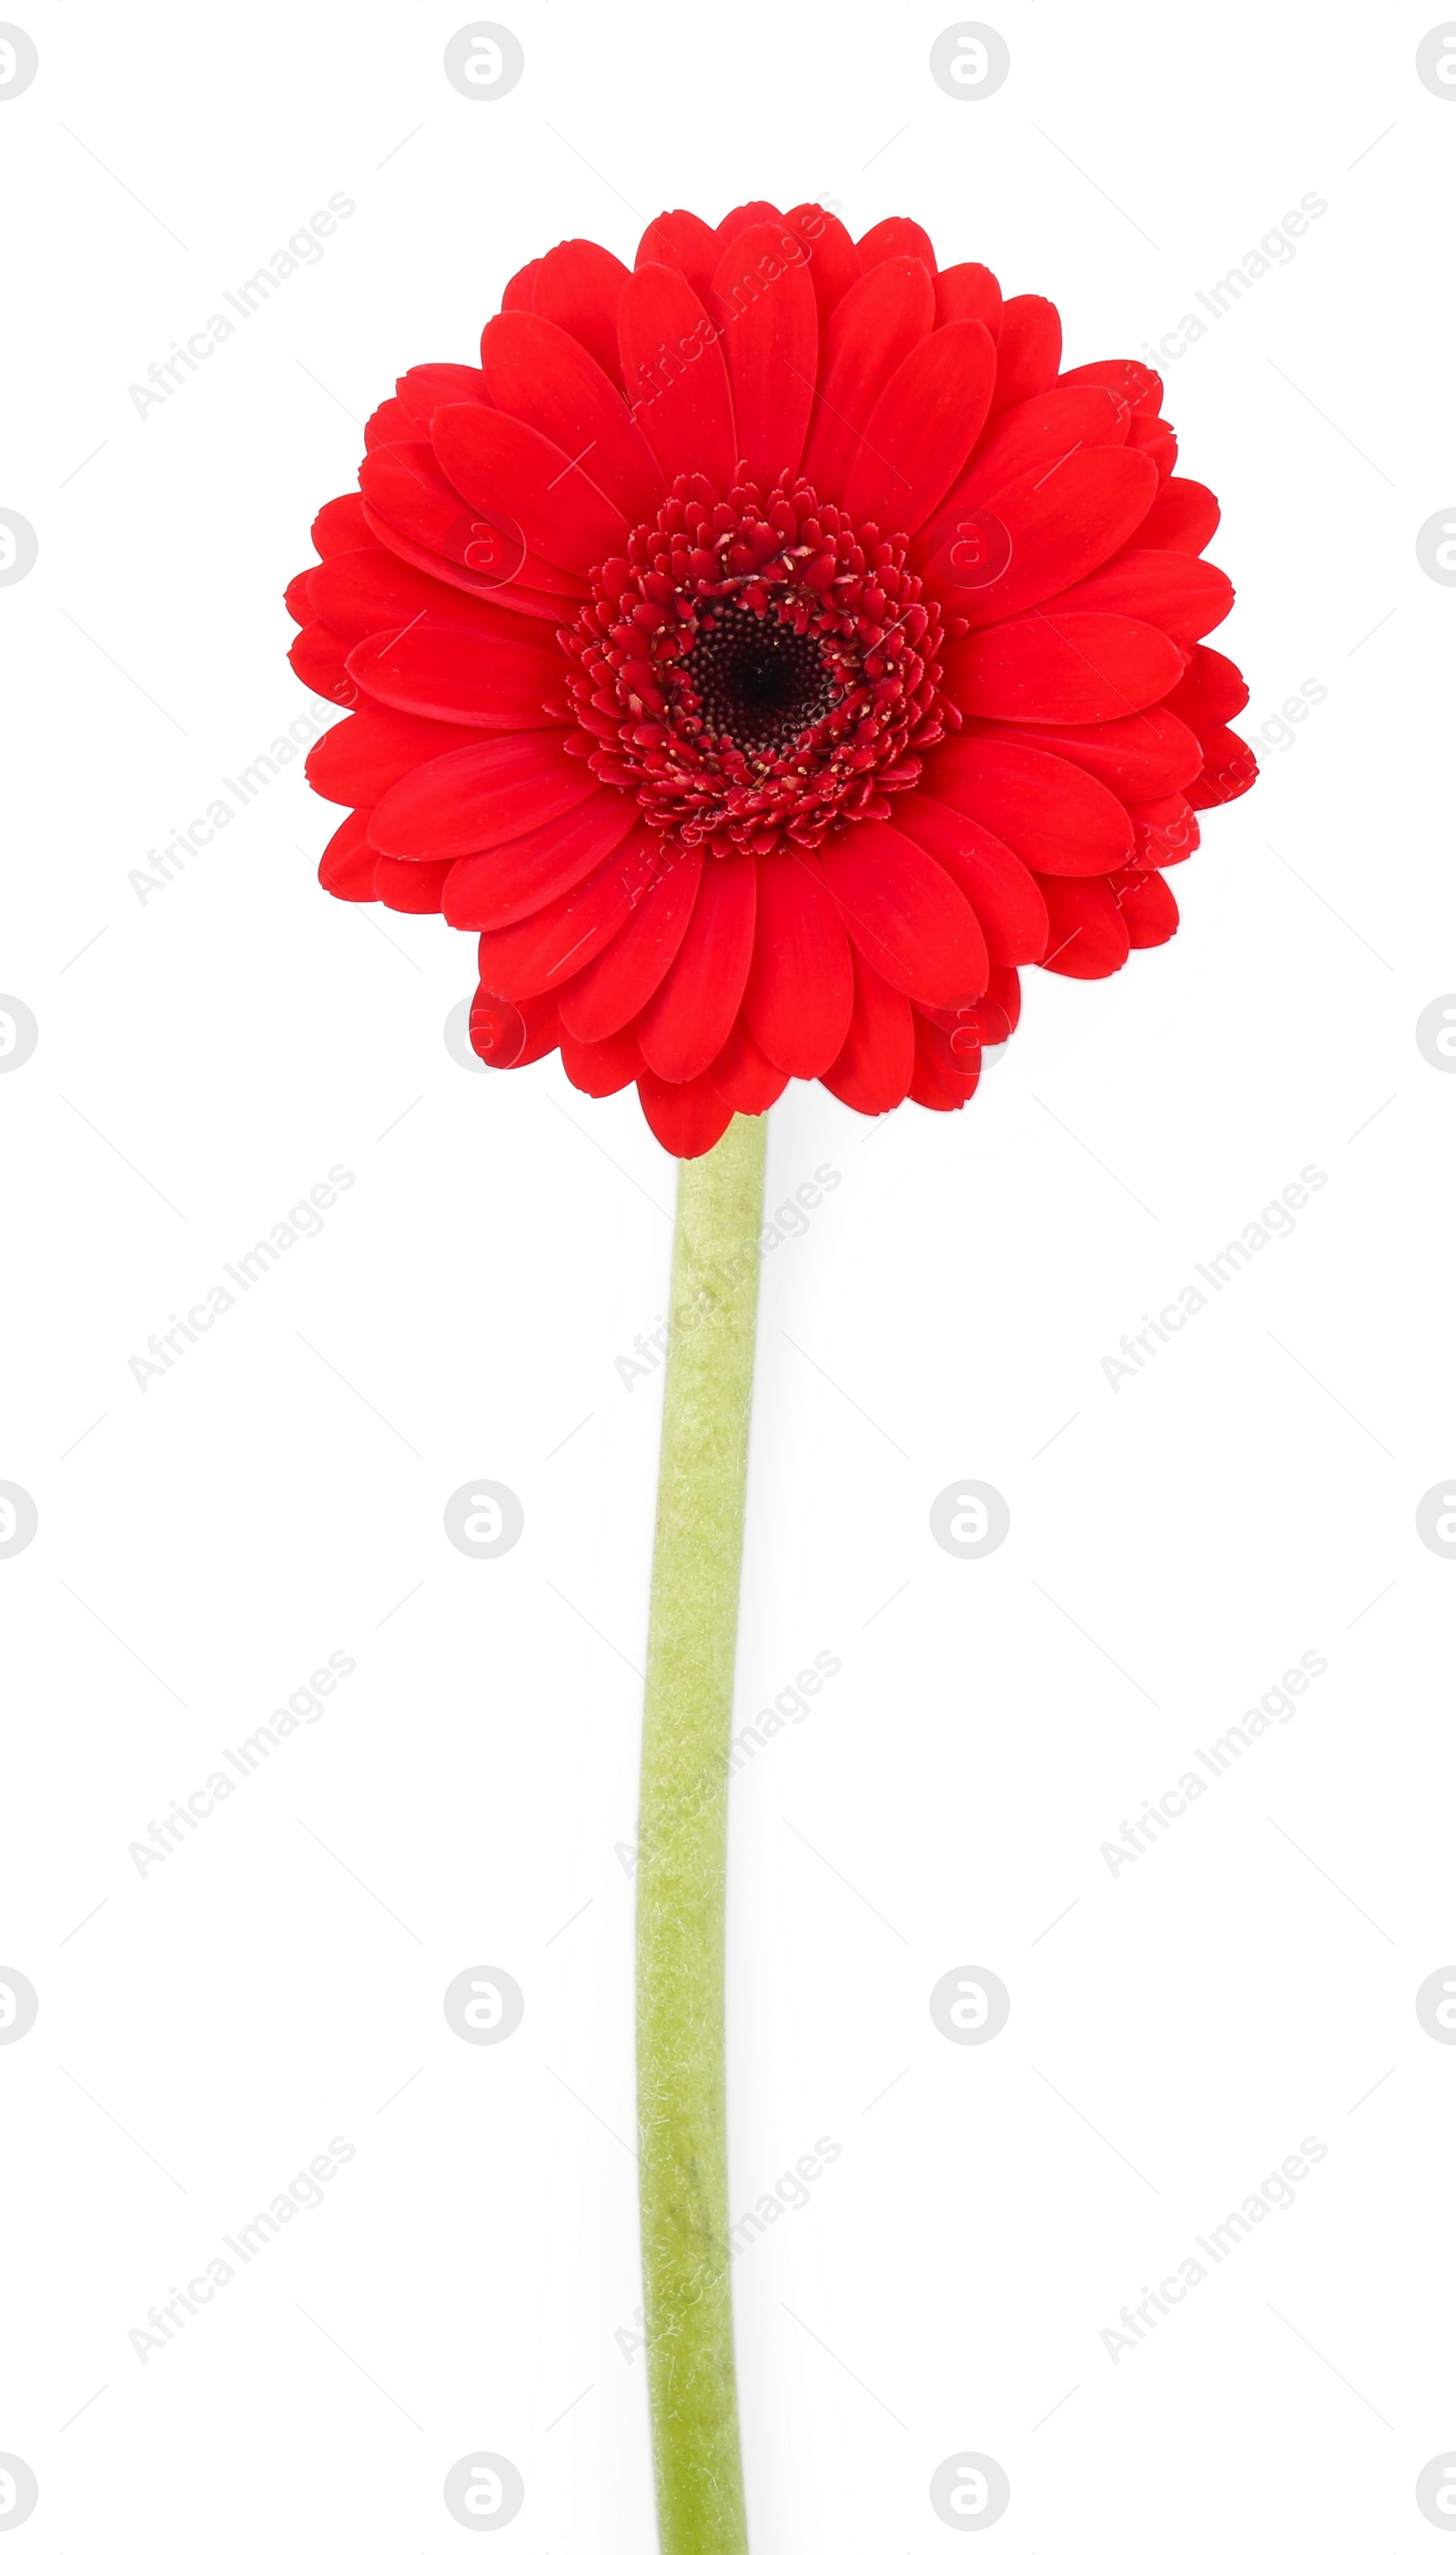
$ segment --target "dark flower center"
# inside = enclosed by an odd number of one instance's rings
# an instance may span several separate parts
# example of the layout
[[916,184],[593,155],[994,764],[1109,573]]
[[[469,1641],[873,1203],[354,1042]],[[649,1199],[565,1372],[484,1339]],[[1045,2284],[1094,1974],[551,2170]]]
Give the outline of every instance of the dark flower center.
[[923,753],[960,724],[941,688],[939,654],[947,629],[908,563],[908,539],[854,521],[803,481],[787,478],[766,493],[742,472],[725,494],[697,475],[676,481],[656,522],[633,531],[625,557],[609,559],[592,575],[592,598],[560,637],[576,668],[570,687],[582,735],[576,744],[601,782],[636,792],[644,820],[670,840],[720,853],[813,848],[867,817],[889,817],[896,792],[915,787]]
[[737,747],[750,757],[783,753],[831,709],[840,691],[816,638],[765,621],[736,604],[707,624],[684,661],[684,672],[697,696],[704,737]]

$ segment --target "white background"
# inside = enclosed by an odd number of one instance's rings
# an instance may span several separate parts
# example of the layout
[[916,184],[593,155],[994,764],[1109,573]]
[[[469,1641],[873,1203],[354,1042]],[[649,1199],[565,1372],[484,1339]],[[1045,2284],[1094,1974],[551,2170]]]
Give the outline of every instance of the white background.
[[[528,68],[509,99],[467,103],[441,74],[456,10],[266,1],[243,12],[26,3],[41,74],[0,112],[7,359],[0,501],[37,527],[39,564],[0,598],[12,844],[3,983],[40,1021],[35,1057],[4,1079],[9,1371],[0,1470],[36,1498],[40,1532],[0,1573],[7,1627],[2,1960],[36,1982],[41,2016],[3,2071],[7,2305],[0,2444],[37,2472],[36,2548],[450,2550],[445,2469],[494,2448],[527,2480],[511,2555],[637,2555],[653,2542],[631,2143],[631,1837],[659,1398],[614,1365],[665,1310],[673,1175],[628,1094],[590,1103],[550,1059],[520,1076],[462,1071],[441,1027],[474,978],[467,937],[323,897],[311,872],[333,820],[293,769],[145,904],[128,878],[303,709],[280,599],[319,501],[352,485],[362,420],[409,362],[467,359],[509,274],[559,237],[593,235],[625,257],[659,208],[837,197],[853,232],[895,211],[1063,309],[1068,363],[1146,350],[1308,191],[1329,209],[1165,374],[1185,471],[1217,485],[1252,738],[1306,681],[1328,693],[1174,878],[1185,928],[1105,985],[1028,976],[1023,1028],[965,1115],[867,1122],[797,1085],[772,1115],[770,1206],[824,1163],[841,1182],[764,1268],[737,1720],[828,1648],[842,1671],[732,1784],[730,2057],[735,2211],[826,2136],[844,2153],[736,2271],[746,2463],[755,2555],[932,2555],[955,2544],[926,2491],[945,2456],[980,2449],[1012,2478],[997,2554],[1297,2546],[1420,2555],[1415,2474],[1456,2440],[1450,2320],[1455,2054],[1416,2025],[1416,1987],[1452,1954],[1450,1571],[1414,1534],[1416,1499],[1456,1470],[1449,1353],[1453,1079],[1417,1052],[1415,1017],[1456,982],[1448,754],[1452,592],[1420,571],[1415,533],[1452,498],[1449,180],[1456,112],[1415,78],[1418,9],[995,5],[1013,72],[994,99],[953,102],[928,77],[937,9],[510,5]],[[338,1647],[358,1662],[322,1715],[143,1880],[127,1847]],[[325,2195],[144,2366],[126,2337],[334,2136],[358,2148]],[[1175,1827],[1114,1880],[1099,1849],[1310,1647],[1328,1672]],[[253,1292],[145,1393],[127,1362],[337,1162],[356,1183]],[[356,203],[323,254],[144,419],[127,392],[337,190]],[[1183,1334],[1114,1393],[1100,1362],[1309,1163],[1328,1183]],[[1098,2336],[1308,2136],[1329,2155],[1153,2334],[1114,2362]],[[445,1541],[445,1498],[480,1475],[518,1491],[526,1534],[488,1567]],[[1012,1534],[974,1566],[932,1542],[929,1502],[964,1476],[1004,1491]],[[523,2027],[483,2050],[445,2028],[445,1984],[484,1961],[522,1982]],[[981,2049],[935,2032],[928,1991],[967,1961],[1007,1981],[1011,2023]]]

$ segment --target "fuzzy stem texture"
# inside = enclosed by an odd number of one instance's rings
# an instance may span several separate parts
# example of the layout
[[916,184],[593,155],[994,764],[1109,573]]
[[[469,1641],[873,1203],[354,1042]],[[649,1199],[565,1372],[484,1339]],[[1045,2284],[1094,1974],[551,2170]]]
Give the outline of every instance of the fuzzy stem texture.
[[766,1119],[737,1116],[709,1155],[679,1166],[643,1741],[637,1946],[637,2034],[641,2216],[653,2437],[662,2555],[747,2555],[732,2331],[725,2135],[724,1966],[728,1764],[766,1153]]

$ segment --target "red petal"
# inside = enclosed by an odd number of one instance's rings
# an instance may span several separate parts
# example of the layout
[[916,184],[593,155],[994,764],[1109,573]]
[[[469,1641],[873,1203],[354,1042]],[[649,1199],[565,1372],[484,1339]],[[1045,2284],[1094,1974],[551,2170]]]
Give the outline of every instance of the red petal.
[[[635,1019],[663,982],[677,955],[691,915],[702,873],[704,855],[698,850],[677,851],[660,870],[623,928],[607,948],[562,990],[563,1018],[577,1037],[593,1040],[608,1036]],[[662,836],[654,836],[661,852]]]
[[[1046,473],[1029,474],[998,494],[995,509],[1011,540],[1010,562],[994,580],[959,591],[947,586],[956,613],[977,628],[1061,594],[1119,548],[1148,510],[1156,492],[1156,473],[1145,455],[1117,446],[1075,451]],[[1099,600],[1097,608],[1126,611],[1137,618],[1156,618],[1133,604]]]
[[475,598],[408,565],[392,551],[374,547],[335,554],[311,571],[310,590],[318,615],[348,644],[404,628],[422,616],[533,647],[546,669],[561,664],[554,627],[535,622],[520,614],[503,611],[484,598]]
[[305,627],[317,616],[317,608],[310,600],[310,580],[314,572],[311,568],[299,572],[290,582],[284,594],[285,605],[291,616],[300,627]]
[[643,1058],[653,1072],[667,1081],[683,1083],[702,1073],[722,1048],[740,1004],[753,950],[758,860],[750,855],[730,854],[706,859],[693,911],[674,963],[640,1019],[638,1033]]
[[977,320],[985,325],[994,340],[998,339],[1002,322],[1003,299],[998,281],[990,269],[979,263],[967,262],[939,271],[935,278],[936,324],[942,326],[958,320]]
[[358,686],[346,670],[347,644],[321,620],[316,620],[301,631],[288,652],[290,665],[301,680],[333,705],[351,707],[358,700]]
[[[428,760],[450,759],[450,749],[463,741],[466,732],[457,727],[384,708],[368,707],[330,728],[308,752],[304,768],[309,785],[319,796],[355,807],[371,807],[403,779]],[[420,856],[431,859],[445,856],[444,849],[430,845]]]
[[639,1101],[649,1126],[663,1148],[678,1158],[696,1158],[710,1151],[724,1133],[735,1113],[720,1099],[706,1074],[686,1083],[667,1083],[645,1067],[638,1074]]
[[1220,725],[1202,737],[1204,764],[1201,774],[1186,789],[1191,807],[1199,808],[1227,802],[1249,791],[1258,776],[1258,765],[1252,749],[1230,729]]
[[666,212],[650,223],[639,244],[635,260],[637,270],[650,265],[664,266],[682,276],[700,302],[705,296],[722,252],[713,229],[692,212],[680,211]]
[[[986,1015],[993,1006],[1000,1012],[1005,1025],[1004,1034],[1009,1035],[1017,1027],[1021,1017],[1022,999],[1020,978],[1014,969],[993,966],[988,1000],[977,1007],[980,1014]],[[989,1033],[989,1022],[983,1030],[983,1046],[995,1042]]]
[[913,1015],[909,1001],[885,982],[877,971],[855,957],[855,1001],[848,1035],[837,1059],[820,1077],[825,1087],[846,1105],[864,1114],[881,1115],[897,1107],[907,1097],[914,1064]]
[[514,1002],[527,995],[555,991],[607,945],[624,924],[640,890],[643,861],[631,837],[571,891],[515,923],[482,932],[479,945],[481,983]]
[[1127,960],[1131,938],[1114,895],[1104,878],[1044,876],[1038,880],[1047,904],[1050,931],[1048,953],[1040,963],[1048,971],[1079,979],[1097,979],[1117,972]]
[[536,279],[542,263],[541,258],[530,261],[509,280],[502,297],[502,309],[534,309]]
[[328,502],[321,508],[310,529],[310,536],[320,558],[325,558],[340,550],[356,548],[368,542],[370,537],[364,519],[362,503],[358,495],[351,492]]
[[617,315],[629,272],[613,254],[590,240],[576,239],[557,245],[541,262],[536,275],[533,307],[538,315],[555,322],[577,339],[610,377],[617,380]]
[[1001,740],[973,737],[950,740],[927,760],[923,787],[981,822],[1034,871],[1074,876],[1102,873],[1122,866],[1134,849],[1132,826],[1124,807],[1107,789],[1058,755]]
[[1198,846],[1200,835],[1197,819],[1183,795],[1171,793],[1155,799],[1129,804],[1129,812],[1134,824],[1137,865],[1142,868],[1160,869],[1185,861]]
[[[530,560],[531,574],[541,582],[528,588],[510,571],[474,571],[450,560],[366,507],[365,528],[391,555],[423,574],[461,593],[485,600],[516,617],[547,622],[552,635],[563,617],[570,618],[588,595],[584,583],[542,561]],[[472,509],[459,509],[457,518],[470,550],[477,555],[525,559],[524,550],[496,508],[494,522],[472,520]]]
[[[1122,799],[1143,800],[1185,790],[1196,777],[1205,755],[1198,736],[1163,705],[1094,726],[1017,728],[1012,742],[1039,748],[1088,774]],[[991,729],[977,721],[975,734],[1008,737],[1007,728]]]
[[1201,646],[1195,646],[1180,682],[1167,695],[1164,705],[1200,732],[1228,721],[1248,705],[1249,690],[1237,666],[1220,652]]
[[1139,949],[1160,945],[1172,937],[1178,926],[1179,916],[1175,899],[1163,880],[1156,872],[1120,878],[1114,890],[1121,914],[1128,931],[1132,948]]
[[559,1037],[562,1066],[573,1086],[592,1097],[610,1096],[635,1080],[640,1062],[635,1033],[629,1028],[604,1040],[589,1043],[573,1037],[563,1027]]
[[984,938],[972,910],[943,867],[915,842],[881,820],[857,824],[822,853],[823,880],[842,914],[859,954],[895,988],[915,1000],[936,1005],[956,1005],[973,1000],[986,989],[989,960]]
[[555,999],[551,994],[523,999],[519,1008],[480,985],[471,1004],[468,1031],[471,1045],[484,1062],[496,1070],[520,1069],[556,1047],[559,1034]]
[[945,1096],[937,1081],[927,1069],[917,1049],[908,1097],[916,1105],[937,1112],[952,1113],[959,1104]]
[[709,1070],[708,1078],[720,1098],[737,1114],[761,1115],[780,1097],[789,1077],[770,1061],[757,1044],[741,1017],[735,1023],[725,1044]]
[[984,422],[996,377],[996,347],[987,329],[978,321],[959,321],[940,327],[914,347],[898,368],[874,408],[850,468],[845,503],[852,518],[909,533],[916,530],[937,507],[964,468]]
[[1031,719],[1068,724],[1113,720],[1159,700],[1180,677],[1183,658],[1174,643],[1149,625],[1111,614],[1072,614],[1046,609],[975,634],[950,648],[944,661],[949,689],[960,708],[970,715],[1008,720]]
[[928,235],[919,224],[909,218],[892,216],[883,220],[861,237],[857,244],[862,271],[868,273],[876,265],[894,257],[906,257],[919,260],[933,279],[936,273],[935,253]]
[[399,378],[396,386],[400,404],[409,416],[418,434],[426,437],[434,411],[440,406],[472,402],[488,406],[492,404],[480,368],[447,363],[415,366]]
[[778,207],[765,200],[754,200],[732,209],[714,229],[719,259],[740,233],[751,227],[767,222],[780,223],[783,218]]
[[[430,444],[385,446],[365,458],[359,474],[370,526],[378,519],[392,548],[401,535],[412,563],[471,591],[489,595],[519,576],[527,564],[525,538],[520,524],[509,519],[499,501],[479,510],[466,505],[441,468]],[[494,414],[474,406],[437,411],[438,417],[469,416],[486,420]],[[579,579],[563,579],[567,591],[584,596],[586,588]],[[546,568],[545,582],[560,573]]]
[[437,411],[431,433],[432,448],[449,481],[477,507],[492,506],[520,529],[530,551],[584,579],[607,557],[625,549],[630,528],[618,508],[598,489],[577,460],[532,426],[500,412],[463,404]]
[[1157,373],[1134,359],[1107,359],[1070,369],[1058,376],[1062,385],[1096,384],[1112,390],[1136,414],[1156,417],[1161,405],[1163,385]]
[[784,470],[797,471],[813,399],[818,353],[817,307],[802,241],[780,220],[744,227],[724,251],[710,288],[708,307],[720,325],[731,385],[740,458],[763,491],[770,490]]
[[919,260],[893,259],[883,262],[853,285],[829,316],[820,352],[819,395],[803,457],[803,473],[825,497],[841,494],[868,420],[883,390],[912,347],[929,334],[934,322],[934,291],[930,276]]
[[561,450],[578,458],[581,469],[632,525],[655,519],[667,490],[663,476],[651,450],[625,412],[616,376],[609,377],[575,337],[537,313],[502,313],[487,324],[481,340],[482,368],[496,406],[532,426]]
[[[1225,619],[1234,602],[1234,588],[1222,570],[1203,560],[1177,551],[1137,549],[1099,568],[1062,597],[1063,609],[1091,608],[1125,613],[1153,624],[1186,648]],[[1127,460],[1144,460],[1143,455],[1127,455]]]
[[320,861],[318,873],[320,884],[338,900],[354,902],[377,902],[374,878],[377,856],[367,839],[368,810],[357,810],[349,814],[330,839]]
[[813,854],[792,853],[767,856],[759,865],[757,923],[753,959],[744,994],[744,1017],[761,1048],[785,1073],[807,1079],[816,1078],[840,1051],[848,1031],[853,999],[853,970],[847,931],[823,883],[821,865]]
[[449,862],[437,863],[400,862],[381,856],[375,861],[375,893],[391,911],[421,914],[440,912],[444,888],[452,866]]
[[989,1047],[1006,1043],[1015,1029],[1021,1014],[1021,988],[1019,976],[1014,968],[993,966],[989,992],[965,1013],[935,1015],[946,1027],[972,1025],[979,1030],[982,1056]]
[[998,347],[998,376],[993,405],[996,414],[1051,388],[1056,380],[1061,348],[1061,321],[1054,304],[1037,295],[1015,296],[1004,304]]
[[619,314],[621,362],[635,421],[669,481],[682,473],[702,472],[717,489],[730,486],[737,455],[736,431],[723,347],[702,302],[682,277],[662,266],[641,265],[624,292]]
[[1130,447],[1144,450],[1154,463],[1161,483],[1166,483],[1175,467],[1178,449],[1176,436],[1165,421],[1141,416],[1135,413],[1130,424],[1128,439]]
[[952,1043],[953,1033],[918,1011],[914,1017],[915,1065],[909,1096],[923,1106],[953,1110],[964,1106],[974,1093],[980,1079],[981,1061],[979,1039],[971,1046],[974,1025],[967,1023],[963,1034],[968,1051],[964,1056]]
[[442,906],[446,920],[457,928],[500,929],[562,898],[622,843],[637,821],[636,805],[624,792],[599,791],[579,806],[511,841],[454,861]]
[[993,968],[1038,962],[1047,944],[1047,917],[1041,893],[1026,866],[998,837],[957,808],[916,790],[897,798],[896,825],[936,859],[960,888],[981,924]]
[[524,1067],[554,1049],[559,1044],[559,1028],[555,998],[548,994],[522,1002],[521,1013],[527,1032],[525,1048],[514,1059],[516,1067]]
[[[1119,410],[1111,392],[1092,387],[1052,391],[1027,402],[998,421],[982,438],[978,451],[944,511],[988,503],[1023,477],[1044,475],[1075,450],[1122,445],[1126,439],[1129,412]],[[915,555],[943,536],[938,519],[923,532]]]
[[412,415],[397,398],[391,398],[380,405],[365,422],[364,440],[366,451],[393,441],[410,441],[415,439],[417,431]]
[[[459,751],[440,753],[397,782],[375,808],[370,835],[377,849],[394,857],[428,860],[484,850],[535,829],[591,796],[600,785],[579,759],[565,755],[557,732],[541,730],[470,743]],[[399,714],[378,710],[360,716],[392,719]],[[447,738],[459,731],[440,730]]]
[[516,641],[426,618],[394,633],[378,634],[353,648],[349,655],[349,674],[373,698],[395,708],[470,726],[507,731],[562,724],[568,719],[564,664],[553,668],[541,650]]
[[[498,1071],[518,1066],[528,1035],[525,1012],[479,983],[468,1012],[467,1033],[471,1047],[480,1060]],[[554,1008],[553,997],[544,998]]]
[[1131,548],[1201,553],[1217,530],[1221,510],[1213,492],[1195,480],[1173,477],[1165,481],[1147,516],[1132,538]]
[[812,201],[793,208],[785,216],[786,226],[803,239],[810,260],[809,273],[814,287],[821,328],[830,311],[859,278],[862,271],[859,253],[841,220]]

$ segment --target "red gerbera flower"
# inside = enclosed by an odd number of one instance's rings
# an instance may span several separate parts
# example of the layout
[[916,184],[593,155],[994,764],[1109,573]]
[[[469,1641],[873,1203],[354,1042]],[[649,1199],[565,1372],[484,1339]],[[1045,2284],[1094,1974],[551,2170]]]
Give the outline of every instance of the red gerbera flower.
[[674,1155],[705,1153],[737,1112],[762,1113],[792,1077],[817,1078],[855,1110],[959,1109],[975,1090],[982,1051],[1017,1026],[1021,965],[1097,978],[1173,933],[1178,912],[1163,874],[1198,843],[1196,811],[1248,789],[1255,758],[1226,725],[1249,695],[1231,661],[1200,644],[1232,606],[1229,578],[1201,557],[1220,517],[1208,488],[1178,476],[1157,375],[1132,360],[1060,368],[1059,314],[1034,294],[1006,300],[985,266],[940,268],[918,224],[887,219],[856,244],[829,212],[753,203],[712,227],[680,210],[649,225],[632,271],[590,241],[565,242],[516,275],[482,336],[480,365],[416,366],[367,424],[359,493],[326,504],[313,529],[320,561],[290,586],[296,671],[326,698],[359,705],[309,755],[312,788],[353,810],[323,854],[327,889],[480,931],[472,1041],[493,1065],[523,1064],[556,1047],[575,1086],[601,1096],[635,1081],[650,1125]]

